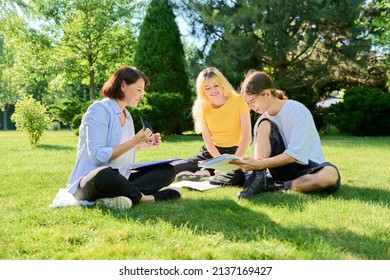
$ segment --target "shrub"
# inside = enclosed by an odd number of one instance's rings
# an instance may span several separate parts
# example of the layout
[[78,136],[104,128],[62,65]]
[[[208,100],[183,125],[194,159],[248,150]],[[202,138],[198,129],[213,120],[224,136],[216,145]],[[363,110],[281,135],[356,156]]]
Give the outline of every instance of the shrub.
[[16,103],[15,108],[15,112],[12,114],[11,119],[15,124],[18,131],[28,132],[29,140],[30,144],[34,146],[38,144],[43,134],[43,133],[51,122],[51,117],[47,113],[46,107],[39,102],[34,99],[31,95],[22,95],[20,99]]
[[81,119],[83,115],[86,111],[89,106],[94,102],[92,101],[87,101],[80,99],[66,99],[61,101],[61,103],[57,104],[51,106],[50,111],[55,117],[58,120],[65,125],[69,125],[72,130],[73,130],[77,136],[79,132],[79,127],[81,123]]
[[167,135],[172,134],[181,134],[183,130],[183,126],[186,121],[186,111],[183,107],[183,95],[176,93],[147,93],[136,108],[129,108],[132,115],[135,125],[136,130],[141,127],[139,116],[141,115],[149,120],[154,131]]
[[390,135],[390,93],[385,93],[377,89],[360,87],[356,87],[346,90],[343,101],[332,105],[329,107],[326,119],[329,123],[334,125],[343,133],[359,136],[386,136]]
[[57,121],[53,121],[53,123],[52,121],[48,127],[48,129],[53,131],[57,131],[61,129],[61,124]]
[[50,113],[55,117],[55,119],[59,121],[65,125],[69,125],[73,119],[75,115],[79,114],[81,111],[82,101],[77,99],[64,99],[58,104],[53,104],[49,109]]

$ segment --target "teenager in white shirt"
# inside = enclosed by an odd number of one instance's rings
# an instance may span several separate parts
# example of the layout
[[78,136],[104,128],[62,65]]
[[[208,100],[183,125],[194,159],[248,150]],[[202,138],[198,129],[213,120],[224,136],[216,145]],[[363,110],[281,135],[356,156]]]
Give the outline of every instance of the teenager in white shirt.
[[[254,127],[253,157],[243,157],[242,161],[234,161],[244,172],[253,171],[245,183],[243,191],[238,194],[238,198],[249,198],[266,191],[283,190],[289,189],[300,192],[317,192],[332,193],[338,190],[340,186],[340,175],[336,166],[326,161],[323,154],[319,135],[310,111],[301,103],[291,100],[280,99],[278,90],[274,87],[272,79],[265,72],[250,70],[246,76],[241,86],[241,93],[246,100],[251,110],[261,115]],[[266,177],[267,168],[272,176],[272,179]]]
[[174,168],[169,164],[146,167],[136,172],[130,171],[130,165],[134,162],[136,151],[141,149],[158,147],[162,141],[159,133],[153,134],[149,128],[143,128],[136,133],[132,117],[125,106],[137,106],[144,93],[144,87],[150,83],[145,74],[137,69],[129,66],[122,66],[103,84],[102,93],[105,98],[92,104],[87,110],[81,121],[76,162],[67,183],[68,191],[79,200],[95,201],[104,206],[121,209],[127,209],[140,202],[151,202],[181,197],[180,192],[176,189],[161,189],[171,183],[175,177]]

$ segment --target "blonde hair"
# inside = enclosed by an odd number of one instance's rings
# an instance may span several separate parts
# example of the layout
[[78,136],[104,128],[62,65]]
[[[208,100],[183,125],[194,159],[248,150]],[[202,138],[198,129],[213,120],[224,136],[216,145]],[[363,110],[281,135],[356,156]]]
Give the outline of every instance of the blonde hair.
[[208,79],[212,79],[219,83],[223,88],[223,94],[228,98],[235,95],[238,95],[237,91],[233,87],[230,83],[218,69],[213,67],[209,67],[202,70],[198,75],[196,82],[196,87],[197,97],[192,108],[192,115],[194,122],[194,129],[196,133],[201,133],[203,129],[203,115],[206,110],[210,110],[212,108],[212,104],[210,98],[206,94],[204,90],[204,82]]

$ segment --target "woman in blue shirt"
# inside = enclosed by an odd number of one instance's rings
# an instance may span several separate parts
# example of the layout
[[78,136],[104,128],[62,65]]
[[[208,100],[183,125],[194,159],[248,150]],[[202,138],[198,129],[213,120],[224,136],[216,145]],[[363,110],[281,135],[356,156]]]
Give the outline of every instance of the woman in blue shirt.
[[175,198],[179,198],[182,194],[176,189],[161,189],[171,183],[175,178],[174,168],[169,164],[164,164],[142,168],[136,172],[131,171],[130,164],[134,163],[136,151],[147,148],[158,147],[162,141],[159,133],[153,134],[149,128],[144,128],[135,133],[134,125],[132,117],[125,106],[137,106],[144,93],[144,87],[149,84],[149,80],[143,72],[130,66],[122,66],[104,83],[102,90],[102,94],[105,98],[92,104],[83,117],[79,131],[79,137],[76,161],[75,165],[67,183],[68,191],[74,195],[77,200],[96,201],[96,204],[119,209],[127,209],[140,202],[152,202]]

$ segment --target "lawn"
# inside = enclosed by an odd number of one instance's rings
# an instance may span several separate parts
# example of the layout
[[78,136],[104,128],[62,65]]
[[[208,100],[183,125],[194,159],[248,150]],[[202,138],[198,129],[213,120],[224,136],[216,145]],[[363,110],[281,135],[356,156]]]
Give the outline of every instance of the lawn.
[[[0,203],[1,220],[0,233],[0,259],[5,260],[212,260],[385,260],[390,260],[390,137],[365,138],[338,136],[321,136],[326,159],[338,166],[342,177],[342,188],[332,196],[300,194],[290,191],[264,194],[252,200],[237,200],[236,195],[240,188],[236,187],[218,188],[203,192],[183,190],[183,198],[179,200],[137,205],[127,211],[115,211],[102,208],[77,206],[58,208],[49,207],[59,188],[63,188],[72,169],[76,154],[77,138],[72,131],[45,132],[41,146],[29,147],[26,134],[14,131],[0,131],[1,190]],[[137,154],[138,162],[176,157],[185,158],[197,153],[202,143],[200,136],[195,135],[165,136],[161,148],[143,151]]]

